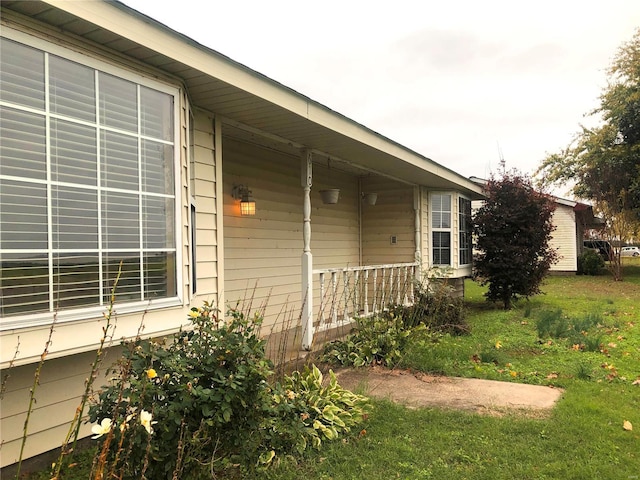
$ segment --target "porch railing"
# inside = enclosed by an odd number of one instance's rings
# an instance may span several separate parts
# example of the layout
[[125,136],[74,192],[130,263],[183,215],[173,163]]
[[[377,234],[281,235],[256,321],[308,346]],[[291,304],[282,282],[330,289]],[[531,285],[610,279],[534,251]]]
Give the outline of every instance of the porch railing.
[[399,304],[411,305],[414,301],[414,286],[417,279],[418,269],[418,262],[353,267],[318,269],[313,269],[314,287],[314,293],[319,299],[319,307],[316,321],[314,322],[313,331],[315,333],[349,324],[358,316],[369,316],[386,308],[390,305]]

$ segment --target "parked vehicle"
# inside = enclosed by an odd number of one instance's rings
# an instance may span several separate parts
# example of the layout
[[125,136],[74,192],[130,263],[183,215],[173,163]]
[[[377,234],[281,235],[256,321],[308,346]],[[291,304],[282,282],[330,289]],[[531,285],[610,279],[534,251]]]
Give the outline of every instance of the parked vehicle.
[[612,260],[613,254],[613,249],[611,245],[608,241],[602,240],[584,240],[582,245],[586,248],[592,249],[597,251],[602,257],[606,261]]
[[640,247],[630,246],[626,246],[628,247],[622,247],[621,250],[621,256],[629,256],[636,257],[640,256]]

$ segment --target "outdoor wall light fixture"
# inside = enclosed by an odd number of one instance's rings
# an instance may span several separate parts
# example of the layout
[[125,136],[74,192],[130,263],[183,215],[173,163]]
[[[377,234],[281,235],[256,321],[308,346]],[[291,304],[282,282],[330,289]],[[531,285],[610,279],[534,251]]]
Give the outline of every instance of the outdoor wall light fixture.
[[232,191],[232,197],[236,200],[240,200],[240,212],[242,216],[254,216],[256,212],[256,203],[252,196],[251,190],[249,190],[248,186],[242,185],[234,185]]

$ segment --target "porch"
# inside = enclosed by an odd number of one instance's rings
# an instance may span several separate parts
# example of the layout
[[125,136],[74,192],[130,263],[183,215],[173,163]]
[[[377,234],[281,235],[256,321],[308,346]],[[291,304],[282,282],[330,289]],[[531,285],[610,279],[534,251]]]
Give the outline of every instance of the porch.
[[[421,234],[419,190],[416,186],[322,158],[301,156],[300,152],[287,153],[233,138],[225,138],[224,145],[224,296],[228,305],[248,305],[265,313],[264,331],[271,335],[300,326],[299,339],[298,349],[312,350],[318,334],[341,328],[348,329],[355,316],[370,315],[392,303],[409,303],[413,301],[413,285],[419,279]],[[240,184],[248,186],[256,203],[255,215],[241,216],[239,201],[232,196],[233,188]],[[340,188],[340,198],[336,204],[324,204],[318,191],[329,188]],[[370,191],[378,194],[375,204],[363,200]]]

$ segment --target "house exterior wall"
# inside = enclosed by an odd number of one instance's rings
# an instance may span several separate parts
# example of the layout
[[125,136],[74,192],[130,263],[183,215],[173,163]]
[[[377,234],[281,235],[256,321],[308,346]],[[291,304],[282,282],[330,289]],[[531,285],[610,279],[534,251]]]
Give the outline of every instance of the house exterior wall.
[[[361,184],[362,192],[374,192],[378,194],[376,204],[372,206],[362,202],[362,265],[374,265],[396,263],[409,263],[415,261],[415,236],[414,187],[382,177],[371,177],[363,177]],[[396,237],[397,243],[391,244],[391,236]]]
[[557,250],[559,257],[558,262],[550,267],[552,272],[577,272],[577,257],[578,253],[577,246],[577,238],[575,213],[572,207],[556,203],[556,209],[553,214],[552,221],[556,228],[552,235],[550,243],[550,247]]
[[[329,168],[319,164],[313,164],[313,186],[311,192],[311,251],[313,255],[314,268],[334,268],[359,265],[360,246],[359,229],[359,215],[358,211],[359,197],[357,177],[341,172],[334,168]],[[340,188],[340,196],[337,204],[323,204],[319,191],[331,188]]]
[[[299,309],[300,278],[302,242],[301,223],[302,190],[299,186],[299,160],[246,143],[242,143],[225,137],[223,141],[223,159],[224,181],[223,185],[224,223],[225,298],[229,307],[238,304],[243,311],[251,305],[254,311],[266,304],[268,308],[267,316],[274,324],[281,308]],[[256,215],[243,218],[240,214],[239,201],[232,197],[233,186],[242,184],[250,189],[256,202]]]

